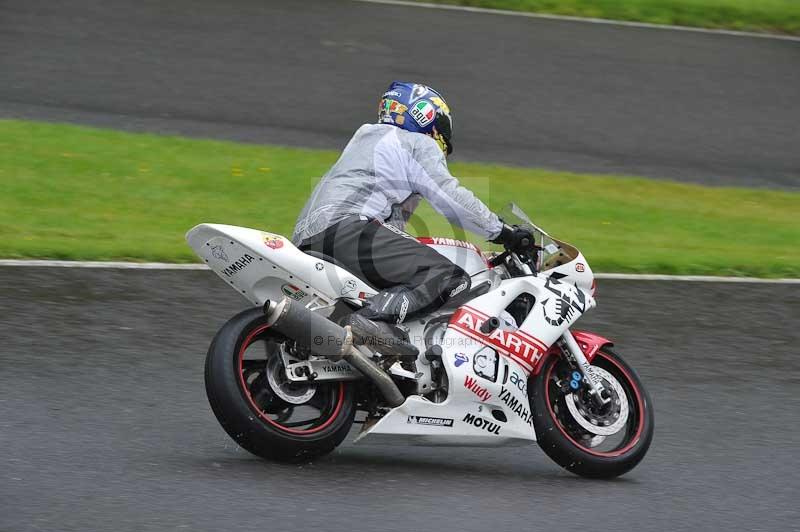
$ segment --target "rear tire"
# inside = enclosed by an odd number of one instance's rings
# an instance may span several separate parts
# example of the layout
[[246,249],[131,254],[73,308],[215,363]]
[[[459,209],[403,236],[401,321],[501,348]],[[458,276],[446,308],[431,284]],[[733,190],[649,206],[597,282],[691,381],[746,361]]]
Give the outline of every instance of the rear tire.
[[644,457],[652,440],[654,429],[654,419],[652,402],[635,371],[609,348],[605,347],[595,355],[592,364],[604,370],[618,382],[628,402],[627,421],[618,432],[599,440],[604,443],[607,438],[615,438],[607,449],[593,448],[589,442],[596,441],[598,437],[581,426],[566,406],[567,396],[576,396],[562,392],[555,383],[568,367],[562,357],[552,357],[530,383],[532,409],[535,413],[535,426],[538,443],[546,454],[565,469],[584,477],[608,479],[624,474],[636,466]]
[[208,400],[217,419],[228,435],[242,447],[253,454],[270,460],[294,462],[311,459],[329,453],[345,439],[352,425],[355,412],[354,388],[351,383],[331,382],[317,384],[309,404],[313,401],[320,403],[320,416],[306,428],[283,425],[289,421],[284,414],[302,406],[289,404],[278,396],[266,375],[269,359],[274,356],[280,357],[280,353],[264,354],[263,371],[258,360],[245,359],[244,352],[255,343],[266,342],[267,350],[281,341],[268,327],[262,309],[254,308],[242,312],[230,319],[217,333],[208,351],[205,368],[205,383]]

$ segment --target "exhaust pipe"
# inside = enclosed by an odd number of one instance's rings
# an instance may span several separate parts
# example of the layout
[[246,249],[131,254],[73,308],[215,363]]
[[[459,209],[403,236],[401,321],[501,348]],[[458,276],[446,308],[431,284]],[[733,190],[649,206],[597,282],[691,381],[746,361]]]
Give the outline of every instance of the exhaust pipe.
[[405,398],[390,376],[384,371],[368,356],[354,346],[352,334],[349,327],[342,327],[322,316],[286,298],[279,302],[266,301],[264,305],[264,312],[268,319],[268,325],[280,333],[292,339],[301,347],[333,361],[345,360],[372,381],[380,391],[390,406],[397,407],[404,402]]

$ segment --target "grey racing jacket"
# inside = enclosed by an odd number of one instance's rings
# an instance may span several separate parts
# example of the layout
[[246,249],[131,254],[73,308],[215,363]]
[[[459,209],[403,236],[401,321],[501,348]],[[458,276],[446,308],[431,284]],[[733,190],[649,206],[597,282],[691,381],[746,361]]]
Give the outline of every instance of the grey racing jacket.
[[426,135],[409,132],[391,125],[381,124],[365,124],[358,129],[335,164],[321,179],[298,217],[292,239],[296,245],[346,218],[356,215],[371,219],[376,219],[402,230],[422,198],[426,199],[434,209],[456,225],[490,240],[498,237],[503,224],[494,213],[470,191],[460,185],[457,179],[450,174],[444,154],[434,139]]

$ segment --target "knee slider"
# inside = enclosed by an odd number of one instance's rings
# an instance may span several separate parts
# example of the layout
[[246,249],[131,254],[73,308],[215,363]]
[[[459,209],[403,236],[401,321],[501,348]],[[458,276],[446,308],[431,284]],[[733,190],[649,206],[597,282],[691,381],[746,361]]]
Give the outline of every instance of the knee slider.
[[452,298],[469,290],[471,286],[471,279],[469,275],[459,268],[458,271],[443,280],[441,294],[445,300]]

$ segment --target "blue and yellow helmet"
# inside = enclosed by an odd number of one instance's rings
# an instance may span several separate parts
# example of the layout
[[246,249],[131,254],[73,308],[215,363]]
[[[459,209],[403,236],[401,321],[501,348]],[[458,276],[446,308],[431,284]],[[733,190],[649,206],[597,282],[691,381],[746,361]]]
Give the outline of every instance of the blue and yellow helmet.
[[383,95],[379,105],[378,122],[393,125],[411,132],[422,133],[430,136],[435,139],[446,154],[452,153],[452,120],[449,108],[441,94],[430,87],[420,84],[394,81]]

